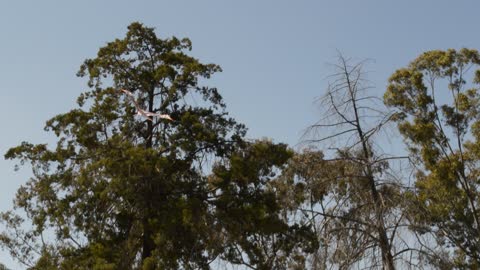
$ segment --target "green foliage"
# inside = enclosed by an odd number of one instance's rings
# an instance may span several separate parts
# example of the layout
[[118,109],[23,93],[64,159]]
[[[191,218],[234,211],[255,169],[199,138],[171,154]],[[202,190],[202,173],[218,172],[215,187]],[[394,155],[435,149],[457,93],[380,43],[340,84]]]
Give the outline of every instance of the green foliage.
[[[23,210],[33,226],[31,231],[20,231],[23,220],[12,212],[5,213],[2,220],[10,230],[11,234],[3,233],[0,242],[18,259],[35,269],[169,269],[190,268],[209,269],[209,264],[218,257],[233,263],[242,263],[265,269],[279,264],[277,256],[280,251],[285,259],[298,247],[310,250],[313,244],[303,244],[309,235],[309,228],[283,222],[280,218],[276,195],[267,188],[268,182],[284,165],[292,154],[285,146],[264,142],[249,143],[244,140],[245,127],[228,117],[222,98],[216,88],[200,85],[203,81],[222,69],[214,64],[203,64],[185,53],[192,48],[189,39],[158,39],[153,30],[138,23],[129,25],[126,38],[114,40],[99,50],[96,58],[86,60],[77,75],[87,78],[91,90],[80,95],[77,108],[54,117],[47,122],[45,129],[54,133],[59,138],[56,146],[52,148],[44,144],[34,145],[26,142],[9,150],[4,157],[31,164],[34,176],[19,189],[15,201],[15,208]],[[148,120],[136,117],[132,102],[118,89],[127,89],[133,93],[141,107],[149,111],[170,114],[175,121],[170,122],[160,119]],[[272,251],[266,254],[259,247],[264,237],[270,239]],[[210,164],[214,164],[212,174],[208,175]],[[114,87],[104,87],[111,81]],[[243,254],[247,254],[248,260],[243,260]]]
[[266,141],[260,141],[247,148],[239,151],[232,155],[226,164],[218,164],[214,168],[214,173],[210,181],[211,185],[221,191],[216,200],[216,212],[223,226],[224,234],[224,244],[227,252],[224,256],[225,260],[240,264],[244,263],[244,255],[249,259],[247,265],[256,266],[255,269],[286,269],[288,263],[303,261],[303,256],[290,258],[290,255],[303,251],[309,253],[316,249],[317,245],[315,237],[308,227],[295,224],[291,226],[279,216],[281,210],[276,193],[267,184],[276,178],[293,153],[287,149],[285,145],[275,145]]
[[[408,67],[397,70],[390,78],[388,87],[384,97],[386,104],[397,109],[399,129],[405,138],[413,157],[417,160],[418,166],[415,195],[411,197],[412,212],[420,229],[429,226],[430,231],[436,233],[441,243],[453,246],[464,266],[474,267],[480,259],[480,230],[478,200],[480,188],[478,180],[479,172],[478,161],[480,156],[478,155],[480,115],[478,110],[480,97],[478,89],[480,56],[476,50],[462,49],[458,51],[452,49],[445,51],[430,51],[423,54],[413,61]],[[467,80],[471,80],[474,84],[468,85]]]

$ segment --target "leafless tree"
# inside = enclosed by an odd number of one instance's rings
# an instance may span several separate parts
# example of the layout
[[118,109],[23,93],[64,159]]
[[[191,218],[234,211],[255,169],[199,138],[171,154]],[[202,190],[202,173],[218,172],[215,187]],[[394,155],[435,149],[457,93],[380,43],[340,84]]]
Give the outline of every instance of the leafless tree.
[[[308,206],[300,209],[308,214],[319,229],[320,242],[325,249],[312,258],[312,268],[325,269],[335,266],[340,269],[347,269],[355,265],[361,268],[378,268],[391,270],[396,268],[407,251],[411,251],[407,241],[402,241],[401,232],[407,229],[408,222],[402,209],[405,186],[403,181],[392,169],[393,162],[401,164],[406,157],[388,155],[383,152],[380,141],[390,142],[386,139],[391,131],[385,128],[396,115],[385,109],[381,99],[372,94],[372,85],[366,78],[364,69],[365,60],[351,65],[351,60],[339,55],[338,63],[334,65],[335,73],[329,77],[330,81],[326,94],[318,100],[322,113],[322,118],[306,130],[303,142],[309,145],[322,146],[322,154],[312,159],[313,152],[309,150],[303,153],[303,158],[308,160],[312,167],[307,170],[306,165],[296,171],[296,181],[305,181],[306,190],[313,194]],[[318,262],[320,258],[323,263],[322,268]],[[314,171],[317,175],[312,176]]]

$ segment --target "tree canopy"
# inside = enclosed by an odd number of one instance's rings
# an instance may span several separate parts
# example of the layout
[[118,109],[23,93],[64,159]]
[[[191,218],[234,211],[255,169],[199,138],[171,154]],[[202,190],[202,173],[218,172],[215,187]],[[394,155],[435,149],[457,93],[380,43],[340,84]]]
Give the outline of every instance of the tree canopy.
[[466,267],[477,267],[480,260],[480,243],[479,180],[479,128],[480,124],[478,83],[480,82],[480,55],[476,50],[468,49],[455,50],[451,49],[446,51],[437,50],[425,52],[404,68],[398,70],[390,77],[385,99],[386,104],[397,109],[397,118],[400,132],[405,138],[412,157],[417,165],[416,174],[415,192],[411,194],[415,221],[421,230],[433,231],[438,237],[441,243],[455,248],[455,261]]
[[[217,64],[204,63],[190,55],[192,41],[174,37],[163,39],[157,36],[154,29],[137,22],[130,24],[125,36],[108,43],[99,49],[97,55],[84,61],[76,75],[85,79],[88,89],[79,95],[76,108],[47,120],[45,130],[56,136],[54,145],[25,142],[8,150],[4,156],[32,169],[32,176],[18,189],[12,210],[0,213],[0,246],[30,269],[219,269],[340,269],[364,268],[377,269],[478,269],[480,259],[480,167],[480,54],[473,49],[427,51],[391,75],[383,99],[374,95],[363,68],[365,62],[354,62],[340,55],[320,104],[322,111],[317,122],[308,127],[301,146],[294,149],[283,143],[247,137],[247,127],[230,117],[219,89],[209,85],[209,79],[222,70]],[[409,154],[397,157],[382,150],[390,135],[380,132],[392,127],[396,123]]]
[[[4,157],[32,164],[33,176],[17,193],[15,207],[24,211],[33,226],[29,231],[18,231],[23,219],[12,212],[4,213],[3,220],[12,229],[11,234],[3,233],[1,240],[18,259],[36,269],[209,269],[209,264],[216,259],[268,269],[277,264],[275,256],[280,252],[286,258],[295,247],[312,248],[316,243],[307,244],[297,238],[307,238],[309,229],[280,220],[275,194],[266,188],[266,182],[282,168],[291,154],[285,145],[244,140],[246,128],[228,116],[219,90],[202,84],[221,68],[216,64],[204,64],[186,53],[192,48],[189,39],[159,39],[153,29],[133,22],[124,38],[110,42],[99,50],[95,58],[85,60],[77,76],[87,77],[90,90],[78,96],[78,108],[54,117],[47,122],[45,129],[54,133],[58,138],[56,147],[25,142],[9,150]],[[138,106],[149,112],[169,114],[174,120],[140,118],[136,116],[134,103],[120,89],[131,91]],[[260,249],[257,236],[271,238],[268,252]]]

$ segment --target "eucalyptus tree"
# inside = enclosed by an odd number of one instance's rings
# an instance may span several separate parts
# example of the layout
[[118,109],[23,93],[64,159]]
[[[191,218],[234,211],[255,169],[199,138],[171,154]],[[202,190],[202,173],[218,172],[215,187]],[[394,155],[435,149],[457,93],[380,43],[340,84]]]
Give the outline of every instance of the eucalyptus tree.
[[390,77],[387,91],[384,98],[386,104],[397,110],[398,127],[408,145],[409,150],[417,165],[415,189],[411,194],[411,214],[418,231],[425,233],[432,232],[436,234],[438,242],[447,247],[454,247],[454,261],[459,267],[477,268],[480,260],[480,227],[479,196],[480,124],[479,104],[480,99],[478,85],[480,81],[480,56],[477,50],[469,49],[454,50],[450,49],[445,51],[439,50],[429,51],[420,55],[406,67],[399,69]]
[[[243,264],[253,268],[266,269],[278,261],[277,255],[287,259],[294,249],[309,249],[316,241],[301,245],[297,236],[308,235],[308,228],[286,224],[279,218],[275,195],[265,187],[267,181],[282,168],[291,154],[285,145],[244,140],[246,128],[227,115],[225,104],[217,89],[203,84],[215,73],[222,70],[217,64],[204,64],[186,53],[192,48],[189,39],[159,39],[153,29],[132,22],[125,37],[108,43],[99,50],[95,58],[85,60],[77,76],[88,78],[89,90],[81,94],[77,100],[79,107],[48,120],[45,129],[55,134],[58,139],[55,147],[44,144],[23,143],[9,150],[4,157],[31,164],[33,175],[18,191],[14,207],[21,212],[10,211],[2,214],[2,220],[8,231],[1,234],[0,241],[17,259],[35,269],[209,269],[213,260],[224,260],[233,264]],[[174,121],[159,118],[146,119],[134,115],[139,108],[145,112],[168,114]],[[259,250],[259,238],[264,237],[277,239],[269,242],[270,252]],[[272,155],[259,154],[259,150]]]

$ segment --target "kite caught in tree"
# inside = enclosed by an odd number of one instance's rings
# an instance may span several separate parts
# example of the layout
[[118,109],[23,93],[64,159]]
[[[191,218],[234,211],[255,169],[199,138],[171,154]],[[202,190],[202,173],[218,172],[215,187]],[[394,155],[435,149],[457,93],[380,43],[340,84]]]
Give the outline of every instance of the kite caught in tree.
[[141,108],[135,99],[135,97],[130,91],[123,89],[121,89],[121,91],[129,96],[133,102],[137,110],[137,114],[146,118],[147,118],[147,120],[153,121],[152,118],[155,117],[156,117],[173,121],[173,119],[167,114],[163,114],[151,112],[144,110]]

